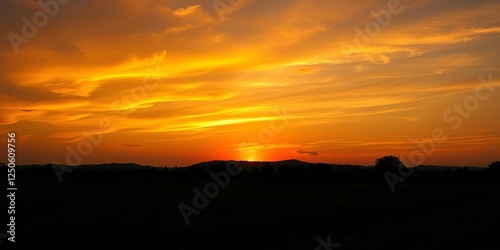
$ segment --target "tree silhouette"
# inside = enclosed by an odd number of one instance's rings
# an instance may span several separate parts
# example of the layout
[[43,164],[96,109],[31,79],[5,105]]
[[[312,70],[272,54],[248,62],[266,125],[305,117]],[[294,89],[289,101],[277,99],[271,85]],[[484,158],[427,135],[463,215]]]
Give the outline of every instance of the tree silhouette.
[[500,162],[498,161],[491,163],[488,167],[488,172],[490,172],[490,178],[491,178],[496,182],[500,180]]
[[399,156],[395,156],[391,155],[390,156],[386,156],[379,158],[375,160],[375,171],[378,172],[383,173],[387,171],[397,173],[400,166],[404,166],[404,165],[399,158]]
[[500,172],[500,161],[498,161],[491,163],[488,167],[490,168],[488,169],[494,172]]

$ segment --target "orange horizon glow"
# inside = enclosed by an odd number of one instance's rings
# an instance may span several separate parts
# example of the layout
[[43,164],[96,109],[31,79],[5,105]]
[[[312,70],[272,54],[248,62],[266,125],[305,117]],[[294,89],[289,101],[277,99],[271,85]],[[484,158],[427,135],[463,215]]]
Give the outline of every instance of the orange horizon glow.
[[[192,0],[92,1],[73,0],[59,8],[28,42],[13,46],[8,34],[23,35],[23,16],[32,21],[33,14],[45,11],[38,1],[6,0],[0,4],[0,11],[3,15],[0,72],[0,138],[7,139],[7,132],[16,132],[17,140],[18,164],[44,164],[56,162],[69,165],[94,163],[127,162],[157,166],[184,166],[209,160],[246,160],[253,161],[297,159],[309,162],[373,165],[375,159],[385,155],[398,155],[409,161],[430,165],[485,166],[500,159],[500,69],[498,65],[500,34],[500,1],[396,1],[363,0],[354,2],[294,0],[284,1],[243,0],[227,9],[216,9],[212,2]],[[441,140],[437,140],[436,129],[442,132]]]

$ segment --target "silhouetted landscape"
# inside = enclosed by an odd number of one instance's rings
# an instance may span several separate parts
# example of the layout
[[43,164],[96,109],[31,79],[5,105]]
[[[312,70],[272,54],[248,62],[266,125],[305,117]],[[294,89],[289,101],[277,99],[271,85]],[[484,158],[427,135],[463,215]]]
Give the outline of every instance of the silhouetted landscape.
[[379,249],[410,250],[449,249],[500,250],[499,234],[500,218],[500,45],[500,0],[357,0],[353,1],[309,0],[0,0],[0,160],[2,207],[0,249],[53,250],[93,249],[230,250],[318,250]]
[[[317,242],[330,242],[329,249],[500,249],[497,238],[500,215],[500,162],[493,162],[489,168],[422,166],[415,167],[410,175],[395,183],[393,193],[385,177],[387,171],[398,175],[398,167],[408,171],[394,155],[377,159],[375,166],[336,165],[321,163],[310,163],[294,160],[274,162],[218,161],[205,162],[186,167],[155,167],[132,164],[117,164],[85,165],[74,167],[51,165],[17,166],[18,190],[22,190],[17,198],[16,240],[18,249],[72,249],[76,248],[103,249],[170,249],[326,249]],[[196,194],[195,188],[205,197],[197,200],[204,206],[188,216],[188,223],[182,213],[181,204],[189,211],[193,211]],[[241,173],[226,174],[231,164],[235,167],[241,167]],[[208,183],[218,183],[218,191],[204,189]],[[6,173],[6,166],[2,165],[2,173]]]

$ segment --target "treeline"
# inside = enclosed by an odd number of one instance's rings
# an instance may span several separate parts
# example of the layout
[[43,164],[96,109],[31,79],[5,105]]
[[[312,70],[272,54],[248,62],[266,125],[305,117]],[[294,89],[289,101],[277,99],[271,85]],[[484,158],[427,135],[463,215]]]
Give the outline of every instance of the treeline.
[[[397,174],[401,163],[397,161],[384,161],[379,158],[373,168],[364,168],[353,166],[342,166],[332,167],[332,165],[321,163],[315,164],[291,166],[284,164],[276,168],[268,164],[258,168],[247,167],[240,173],[230,178],[236,180],[273,181],[278,182],[307,182],[330,183],[385,183],[387,173]],[[210,180],[210,172],[217,173],[225,170],[228,162],[215,162],[206,168],[198,167],[176,168],[151,168],[131,169],[109,168],[108,169],[71,167],[46,165],[38,167],[18,168],[16,172],[18,180],[49,179],[56,181],[70,181],[75,180],[96,181],[119,180],[139,181],[188,180]],[[486,183],[500,183],[500,162],[494,162],[487,168],[476,170],[470,170],[463,168],[456,170],[434,170],[414,168],[409,176],[405,176],[404,181],[408,183],[452,183],[463,184]],[[6,166],[1,163],[2,173],[7,173]],[[402,166],[407,171],[408,169]]]

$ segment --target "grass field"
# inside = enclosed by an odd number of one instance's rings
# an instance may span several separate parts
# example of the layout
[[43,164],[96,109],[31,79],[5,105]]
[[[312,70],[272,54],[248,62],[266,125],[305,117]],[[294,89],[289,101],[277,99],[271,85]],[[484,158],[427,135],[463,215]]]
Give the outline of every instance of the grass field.
[[110,181],[84,181],[73,180],[60,183],[54,180],[40,179],[20,183],[17,201],[17,246],[28,249],[73,249],[78,248],[147,249],[314,249],[319,246],[317,238],[326,239],[330,235],[332,242],[341,243],[340,249],[500,249],[497,239],[500,217],[500,190],[499,186],[434,184],[430,185],[405,184],[395,193],[391,193],[386,184],[339,184],[293,183],[233,180],[198,214],[190,217],[191,223],[186,225],[178,207],[181,202],[192,206],[193,188],[203,189],[207,181],[136,180]]

